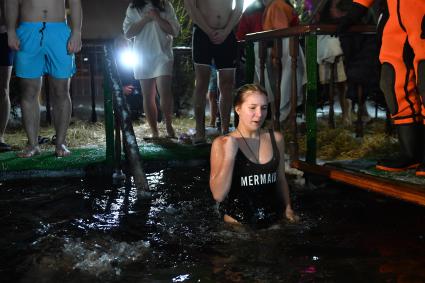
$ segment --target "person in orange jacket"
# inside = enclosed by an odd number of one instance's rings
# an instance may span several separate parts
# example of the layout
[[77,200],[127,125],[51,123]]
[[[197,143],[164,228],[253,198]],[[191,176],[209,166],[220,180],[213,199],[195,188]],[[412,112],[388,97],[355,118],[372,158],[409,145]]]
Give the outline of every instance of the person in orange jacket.
[[[379,59],[382,64],[380,86],[384,93],[387,105],[398,134],[401,152],[397,158],[378,161],[376,168],[387,171],[401,171],[416,168],[416,176],[425,176],[425,150],[424,146],[425,126],[425,10],[425,0],[387,0],[387,12],[383,19],[382,42]],[[337,33],[342,33],[347,30],[349,26],[353,24],[371,7],[375,0],[354,0],[350,11],[338,26]]]

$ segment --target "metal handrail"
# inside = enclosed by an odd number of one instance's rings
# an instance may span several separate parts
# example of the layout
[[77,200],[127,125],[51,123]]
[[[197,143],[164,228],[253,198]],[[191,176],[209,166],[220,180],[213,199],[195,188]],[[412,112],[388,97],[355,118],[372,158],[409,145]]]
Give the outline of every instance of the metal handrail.
[[[134,182],[137,188],[139,188],[139,195],[144,195],[149,194],[149,186],[144,173],[142,161],[139,151],[139,149],[126,102],[122,92],[122,86],[119,77],[115,61],[113,58],[113,49],[111,44],[105,44],[104,50],[105,54],[105,59],[106,81],[105,86],[109,85],[112,94],[113,106],[113,113],[108,113],[109,107],[105,107],[105,124],[108,119],[109,118],[110,121],[113,114],[117,124],[116,131],[122,131],[124,149],[129,165],[130,171],[134,178]],[[115,144],[116,149],[115,158],[118,159],[121,153],[119,145]],[[120,143],[120,139],[118,138],[114,141]],[[111,133],[108,134],[108,129],[107,131],[107,136],[111,136]],[[119,137],[119,132],[115,134]],[[108,151],[108,142],[107,144],[107,153]],[[114,151],[112,148],[109,152]],[[109,145],[110,148],[113,145]]]

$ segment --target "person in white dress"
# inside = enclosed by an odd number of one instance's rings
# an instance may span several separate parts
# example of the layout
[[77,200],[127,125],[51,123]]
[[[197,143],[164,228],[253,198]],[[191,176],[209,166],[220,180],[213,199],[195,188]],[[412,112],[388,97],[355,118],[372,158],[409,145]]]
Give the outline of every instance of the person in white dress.
[[151,129],[153,138],[158,137],[157,116],[157,111],[155,99],[158,90],[160,97],[161,109],[163,113],[168,137],[175,137],[175,133],[172,125],[172,120],[173,98],[171,88],[173,65],[173,53],[172,49],[173,37],[177,36],[180,30],[180,25],[178,21],[173,6],[166,0],[133,0],[129,5],[126,12],[126,16],[123,23],[123,30],[126,37],[133,40],[133,49],[138,56],[138,61],[134,68],[134,78],[140,81],[143,98],[144,111],[149,125]]

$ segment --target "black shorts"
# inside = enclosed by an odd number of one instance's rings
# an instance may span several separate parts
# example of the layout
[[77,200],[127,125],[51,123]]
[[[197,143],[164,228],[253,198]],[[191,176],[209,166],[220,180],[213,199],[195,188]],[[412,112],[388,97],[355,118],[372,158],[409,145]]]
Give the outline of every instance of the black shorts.
[[14,53],[8,46],[8,44],[7,33],[0,33],[0,66],[12,66],[13,64],[13,57]]
[[192,52],[193,62],[196,64],[207,65],[211,65],[214,63],[217,70],[224,69],[230,69],[235,68],[236,64],[237,52],[237,44],[236,37],[232,31],[222,44],[217,45],[212,43],[206,33],[202,31],[199,27],[195,25],[193,29],[192,46]]

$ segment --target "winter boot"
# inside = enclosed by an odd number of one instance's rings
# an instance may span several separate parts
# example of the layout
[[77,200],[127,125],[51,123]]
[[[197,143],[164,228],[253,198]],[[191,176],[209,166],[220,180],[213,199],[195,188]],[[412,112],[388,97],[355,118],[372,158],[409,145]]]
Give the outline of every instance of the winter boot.
[[[422,100],[422,103],[425,104],[425,60],[421,60],[418,64],[418,77],[417,84],[418,90]],[[416,171],[416,175],[419,176],[425,176],[425,148],[422,148],[423,152],[422,153],[422,158],[421,163],[417,169]],[[422,138],[424,142],[425,140],[425,125],[423,125],[422,128]],[[422,32],[421,37],[425,38],[425,31],[423,28]],[[423,20],[422,23],[423,25],[425,22],[425,20]]]
[[418,124],[407,124],[405,125],[397,125],[396,127],[398,135],[400,147],[400,152],[398,156],[394,158],[388,159],[384,159],[377,162],[376,169],[385,171],[394,172],[400,172],[409,169],[417,168],[422,160],[421,143],[422,137],[422,130],[423,126]]

